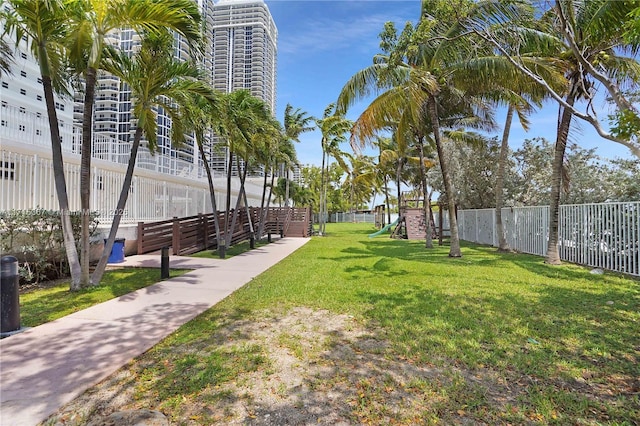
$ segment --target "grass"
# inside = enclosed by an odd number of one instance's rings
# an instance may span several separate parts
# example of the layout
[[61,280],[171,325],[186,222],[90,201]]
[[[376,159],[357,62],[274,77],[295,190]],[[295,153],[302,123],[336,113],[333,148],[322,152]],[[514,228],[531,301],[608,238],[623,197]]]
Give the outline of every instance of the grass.
[[[244,372],[262,370],[268,376],[273,368],[263,347],[242,345],[243,335],[224,334],[227,328],[261,318],[265,311],[284,313],[293,308],[302,306],[348,316],[389,347],[383,354],[385,363],[403,362],[408,368],[431,369],[435,374],[419,376],[405,383],[383,374],[354,378],[349,368],[333,377],[310,381],[309,386],[321,389],[350,384],[354,397],[344,400],[354,424],[433,424],[438,423],[640,425],[639,373],[640,353],[640,281],[615,274],[592,275],[589,269],[573,265],[551,266],[543,263],[541,257],[497,252],[494,248],[463,244],[463,258],[448,258],[448,246],[427,250],[421,241],[394,240],[384,237],[366,238],[373,230],[367,224],[329,224],[327,237],[318,237],[179,330],[140,358],[131,368],[138,377],[137,400],[153,401],[177,423],[209,424],[214,417],[206,410],[186,419],[180,416],[215,399],[244,398],[240,395],[230,395],[225,386]],[[291,334],[273,336],[300,359],[306,355]],[[413,398],[403,410],[394,410],[389,399],[400,392]],[[220,342],[238,342],[233,346],[220,347]]]
[[[121,296],[160,281],[160,270],[156,268],[125,268],[105,272],[100,286],[93,287],[70,293],[68,282],[49,287],[36,289],[20,295],[20,303],[21,325],[27,327],[34,327],[117,297]],[[188,270],[172,269],[169,277],[176,277],[188,272]]]

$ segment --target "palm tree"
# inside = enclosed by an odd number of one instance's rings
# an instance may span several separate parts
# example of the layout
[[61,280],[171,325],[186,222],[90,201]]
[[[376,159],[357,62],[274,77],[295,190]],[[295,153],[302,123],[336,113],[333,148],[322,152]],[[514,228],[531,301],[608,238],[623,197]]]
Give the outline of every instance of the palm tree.
[[[306,112],[302,111],[298,108],[294,111],[292,105],[288,104],[286,105],[284,113],[284,126],[285,134],[289,141],[300,142],[299,138],[302,133],[308,132],[314,130],[316,127],[311,124],[315,118],[308,116]],[[285,206],[288,206],[289,196],[289,179],[290,167],[286,168],[287,189],[285,199]]]
[[[563,34],[568,50],[574,53],[572,60],[566,61],[567,69],[566,73],[569,86],[565,97],[566,107],[561,105],[551,180],[550,220],[548,244],[545,262],[551,264],[561,264],[558,247],[558,235],[560,192],[562,185],[564,158],[573,115],[572,108],[579,99],[592,99],[593,78],[605,83],[598,77],[604,75],[606,81],[615,86],[635,81],[640,77],[640,67],[635,60],[618,54],[628,52],[630,46],[624,43],[622,29],[619,23],[620,16],[626,9],[621,2],[588,1],[580,2],[565,2],[557,1],[555,9],[560,29]],[[597,76],[591,70],[598,67]]]
[[322,119],[315,119],[316,124],[322,134],[321,144],[322,150],[321,181],[320,206],[319,217],[319,235],[325,235],[325,216],[328,214],[327,209],[327,181],[329,166],[329,156],[334,156],[343,169],[348,169],[342,158],[341,152],[339,148],[340,143],[347,142],[346,133],[350,131],[353,125],[352,121],[345,118],[344,115],[337,112],[335,104],[330,104],[325,110]]
[[[215,121],[215,130],[226,142],[229,155],[227,173],[227,192],[226,205],[227,219],[225,223],[225,248],[231,244],[232,231],[238,216],[238,210],[243,200],[246,205],[245,180],[251,164],[254,160],[257,147],[260,143],[260,135],[275,135],[276,131],[272,124],[272,118],[267,106],[262,100],[253,96],[246,90],[239,90],[223,95],[221,100],[220,115]],[[236,163],[236,169],[240,182],[240,186],[236,202],[236,207],[231,218],[227,217],[231,211],[231,185],[234,159]]]
[[150,0],[87,0],[70,3],[67,9],[67,18],[70,22],[68,45],[70,54],[70,64],[74,73],[82,78],[84,86],[80,182],[80,196],[82,213],[81,240],[81,286],[89,285],[89,246],[90,194],[91,180],[90,176],[92,145],[93,113],[98,72],[102,67],[102,58],[108,48],[113,48],[107,41],[109,36],[114,30],[124,27],[129,27],[137,31],[157,32],[163,28],[170,28],[194,46],[201,38],[199,10],[196,3],[190,0],[177,0],[169,2],[161,2]]
[[64,169],[59,127],[55,105],[54,93],[63,94],[68,94],[65,58],[66,52],[62,43],[67,35],[68,27],[60,24],[65,21],[65,2],[53,0],[46,2],[38,0],[8,0],[11,11],[7,13],[6,30],[16,36],[16,46],[23,36],[27,36],[31,51],[38,62],[40,71],[50,127],[54,181],[61,216],[64,245],[71,275],[70,290],[76,290],[80,288],[80,280],[81,270],[70,218],[70,211]]
[[428,36],[434,37],[449,34],[452,22],[437,22],[435,18],[429,16],[423,2],[423,18],[415,29],[408,23],[398,38],[393,24],[387,23],[381,37],[386,55],[377,55],[372,66],[358,72],[345,84],[338,98],[339,110],[345,110],[357,99],[373,90],[383,91],[359,118],[360,125],[353,130],[357,140],[364,141],[373,136],[377,130],[397,124],[397,134],[404,135],[413,134],[418,144],[422,144],[425,134],[424,127],[429,121],[439,160],[449,206],[449,215],[451,227],[451,243],[449,257],[461,257],[455,212],[455,201],[444,147],[442,143],[438,107],[439,98],[443,89],[452,94],[445,86],[453,73],[451,61],[458,59],[444,42],[429,42]]
[[7,75],[11,74],[11,66],[13,63],[13,52],[8,43],[4,39],[0,39],[0,77],[4,74]]
[[213,177],[205,144],[207,144],[207,148],[211,150],[211,139],[212,135],[210,131],[214,118],[218,116],[217,105],[217,93],[212,92],[209,96],[206,97],[196,93],[192,94],[186,105],[183,105],[186,111],[182,118],[185,120],[185,128],[193,132],[194,141],[197,145],[200,156],[207,178],[215,231],[216,237],[216,247],[219,251],[222,244],[222,235],[218,212],[218,208],[216,200],[216,194]]
[[[529,46],[512,46],[513,51],[508,51],[495,29],[505,25],[486,25],[473,22],[468,25],[476,35],[490,43],[508,59],[518,70],[545,89],[548,95],[559,103],[559,117],[551,182],[550,221],[546,263],[559,265],[558,238],[558,220],[559,204],[567,139],[570,133],[572,117],[576,117],[591,124],[601,137],[622,144],[630,149],[635,155],[640,156],[640,146],[635,136],[625,132],[621,134],[605,131],[594,109],[590,107],[596,88],[594,80],[602,84],[618,109],[618,117],[628,117],[633,121],[638,119],[638,112],[619,87],[634,87],[640,79],[640,67],[633,57],[638,44],[624,40],[625,30],[633,18],[634,2],[621,2],[602,0],[577,1],[557,0],[551,10],[546,11],[543,19],[550,27],[544,32],[534,29],[535,37],[544,41],[544,46],[555,48],[551,51],[557,71],[564,73],[566,83],[560,91],[554,84],[554,80],[541,73],[536,63],[523,61],[529,54],[519,55],[519,47],[524,47],[526,52],[531,52]],[[531,28],[506,24],[510,33],[525,34]],[[585,100],[586,112],[580,111],[577,107],[580,100]],[[539,57],[550,54],[549,50],[540,49]],[[510,13],[504,13],[505,17],[510,17]]]
[[295,150],[292,143],[285,135],[284,130],[279,122],[274,117],[271,121],[272,134],[265,138],[254,153],[258,162],[264,165],[265,170],[260,207],[261,214],[256,235],[258,239],[262,238],[274,189],[276,170],[279,164],[286,164],[292,161],[295,156]]
[[144,135],[148,143],[149,151],[154,152],[157,147],[157,111],[160,107],[170,116],[172,123],[172,141],[176,144],[184,143],[186,127],[189,123],[184,114],[190,112],[189,108],[195,96],[215,102],[213,90],[200,79],[201,75],[196,66],[189,62],[178,61],[173,56],[173,47],[174,37],[169,31],[145,34],[140,51],[132,59],[124,52],[105,58],[103,65],[105,69],[125,82],[132,88],[132,111],[137,120],[135,132],[126,173],[108,238],[102,255],[92,277],[92,283],[96,285],[100,283],[116,235],[122,214],[125,208],[132,180],[138,149]]

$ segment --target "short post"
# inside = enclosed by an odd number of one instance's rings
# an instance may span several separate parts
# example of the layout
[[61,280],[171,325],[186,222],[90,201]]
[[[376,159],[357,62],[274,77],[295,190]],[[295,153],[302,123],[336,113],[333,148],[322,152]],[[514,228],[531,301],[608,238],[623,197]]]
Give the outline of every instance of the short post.
[[226,245],[223,243],[218,246],[218,254],[220,259],[224,259],[226,256]]
[[0,261],[1,265],[0,272],[0,308],[1,316],[0,333],[12,332],[20,329],[19,287],[18,261],[16,257],[12,256],[3,256]]
[[169,248],[164,246],[161,250],[161,279],[165,279],[169,278],[170,274],[169,269]]
[[272,234],[270,233],[266,234],[268,235],[268,240],[267,238],[268,243],[271,243],[272,241]]
[[250,238],[250,249],[255,249],[255,236],[252,234]]

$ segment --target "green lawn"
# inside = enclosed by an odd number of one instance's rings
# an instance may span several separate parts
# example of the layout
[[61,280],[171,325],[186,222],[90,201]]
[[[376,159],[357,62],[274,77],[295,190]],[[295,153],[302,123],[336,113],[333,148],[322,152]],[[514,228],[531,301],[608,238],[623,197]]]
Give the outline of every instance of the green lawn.
[[[97,304],[126,294],[160,281],[160,270],[156,268],[127,268],[108,271],[103,275],[102,285],[74,292],[69,292],[69,282],[50,287],[37,289],[20,295],[20,304],[21,326],[26,327],[34,327],[46,323]],[[176,269],[170,271],[170,277],[176,277],[189,271]]]
[[[210,408],[224,400],[242,400],[251,414],[252,402],[246,395],[233,393],[228,386],[244,375],[261,370],[265,381],[273,375],[274,365],[265,347],[245,342],[238,325],[256,323],[267,315],[274,315],[273,323],[294,308],[304,307],[347,316],[366,329],[375,341],[386,342],[379,362],[403,363],[403,372],[418,369],[432,372],[403,383],[387,373],[354,379],[362,365],[342,365],[339,358],[326,358],[331,345],[305,350],[292,332],[279,334],[276,344],[287,348],[302,361],[339,363],[334,376],[305,378],[308,388],[333,390],[352,386],[355,398],[343,401],[353,424],[537,424],[640,425],[639,377],[640,347],[640,281],[608,273],[593,276],[588,269],[572,265],[548,266],[535,256],[499,253],[493,248],[463,244],[463,258],[447,258],[448,246],[427,250],[421,241],[393,240],[385,237],[367,238],[373,227],[366,224],[329,224],[326,237],[318,237],[170,336],[129,367],[137,384],[135,400],[141,405],[150,404],[168,414],[176,424],[210,424],[216,417]],[[410,396],[417,403],[398,411],[394,395]],[[233,351],[221,344],[231,340],[238,343]],[[289,390],[280,387],[272,392],[285,395]]]

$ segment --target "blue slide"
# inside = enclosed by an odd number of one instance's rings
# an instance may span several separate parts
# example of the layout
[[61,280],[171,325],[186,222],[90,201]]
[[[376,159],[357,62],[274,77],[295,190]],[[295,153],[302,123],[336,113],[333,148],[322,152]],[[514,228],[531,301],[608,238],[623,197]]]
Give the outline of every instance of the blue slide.
[[399,218],[397,218],[394,222],[389,224],[385,226],[381,229],[380,230],[368,235],[369,238],[373,238],[374,237],[382,234],[388,231],[391,227],[395,226],[398,222]]

